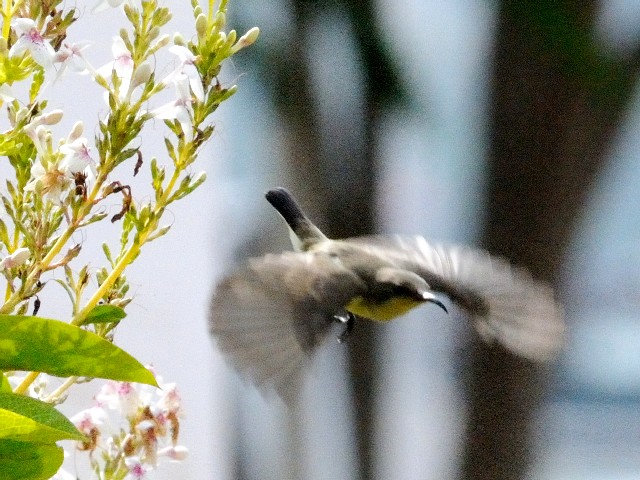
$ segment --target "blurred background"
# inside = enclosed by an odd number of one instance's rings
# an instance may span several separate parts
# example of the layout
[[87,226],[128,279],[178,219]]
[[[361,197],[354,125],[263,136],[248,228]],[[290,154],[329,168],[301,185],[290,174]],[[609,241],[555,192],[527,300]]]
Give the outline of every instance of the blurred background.
[[[542,1],[231,0],[229,26],[242,32],[257,24],[262,32],[257,44],[240,54],[223,74],[223,83],[239,83],[239,92],[218,111],[215,135],[197,167],[208,171],[208,182],[173,210],[172,234],[153,243],[128,272],[137,294],[118,333],[118,343],[145,363],[153,363],[165,380],[178,382],[187,412],[180,437],[191,453],[186,463],[166,466],[153,479],[479,479],[620,480],[640,478],[640,216],[640,107],[637,88],[640,63],[640,1]],[[244,385],[226,365],[207,336],[207,304],[216,280],[247,257],[289,248],[285,225],[262,197],[267,188],[287,185],[326,234],[336,237],[382,232],[422,234],[431,240],[478,245],[530,269],[534,276],[553,284],[566,307],[569,326],[568,344],[555,364],[541,367],[516,358],[497,347],[485,347],[461,318],[426,306],[389,325],[358,324],[347,345],[329,344],[317,358],[300,406],[292,410]],[[67,119],[84,118],[89,131],[95,123],[96,90],[88,79],[73,78],[64,97],[49,105],[67,109]],[[78,27],[75,34],[105,47],[121,23],[122,13],[114,9]],[[170,27],[191,35],[190,10],[173,4],[175,18]]]

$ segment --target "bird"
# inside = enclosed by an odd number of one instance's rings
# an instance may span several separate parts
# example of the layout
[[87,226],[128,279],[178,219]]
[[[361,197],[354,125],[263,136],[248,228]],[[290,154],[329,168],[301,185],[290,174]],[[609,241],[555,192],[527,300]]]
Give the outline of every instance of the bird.
[[514,354],[535,362],[545,362],[553,359],[563,344],[565,328],[562,307],[555,299],[551,286],[533,278],[525,269],[513,266],[505,259],[471,247],[431,243],[421,236],[397,235],[373,235],[336,240],[328,238],[308,218],[293,195],[284,187],[268,190],[265,197],[286,222],[294,250],[250,259],[246,264],[223,278],[216,286],[210,304],[209,329],[219,349],[234,369],[268,395],[273,391],[288,403],[297,396],[308,365],[317,350],[327,342],[336,323],[344,325],[336,340],[343,344],[352,334],[355,317],[383,323],[398,318],[410,310],[423,304],[433,304],[448,312],[440,294],[468,315],[479,336],[489,344],[498,343]]

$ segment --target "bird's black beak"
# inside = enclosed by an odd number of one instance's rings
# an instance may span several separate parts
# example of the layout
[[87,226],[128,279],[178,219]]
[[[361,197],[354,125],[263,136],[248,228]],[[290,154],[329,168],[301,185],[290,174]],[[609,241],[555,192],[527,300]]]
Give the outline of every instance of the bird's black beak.
[[443,302],[438,298],[434,295],[428,292],[424,292],[426,293],[423,293],[423,298],[425,302],[429,302],[434,304],[440,307],[444,312],[448,314],[448,310]]

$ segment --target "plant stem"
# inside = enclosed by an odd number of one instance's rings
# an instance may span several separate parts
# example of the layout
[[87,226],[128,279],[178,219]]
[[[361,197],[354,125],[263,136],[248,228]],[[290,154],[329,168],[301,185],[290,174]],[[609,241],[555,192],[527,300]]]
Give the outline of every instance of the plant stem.
[[[162,195],[156,204],[162,206],[159,208],[164,208],[167,204],[168,200],[173,193],[173,190],[177,181],[182,170],[178,168],[176,168],[173,173]],[[156,211],[160,210],[156,205]]]
[[35,380],[38,376],[40,372],[29,372],[20,384],[14,389],[14,393],[21,394],[25,394],[28,388]]
[[29,290],[38,279],[41,273],[45,271],[66,244],[76,230],[83,219],[90,211],[94,201],[98,194],[104,181],[103,179],[99,177],[87,199],[80,209],[77,219],[67,227],[67,228],[57,240],[48,252],[46,256],[35,266],[27,278],[24,285],[20,290],[16,290],[5,302],[0,309],[0,314],[8,314],[12,312],[17,304],[24,299],[22,297],[22,292]]
[[131,245],[125,254],[114,267],[112,271],[81,310],[74,316],[70,323],[77,326],[81,325],[90,311],[94,308],[123,272],[125,268],[129,265],[138,254],[141,246],[144,242],[141,237],[140,241]]
[[[156,230],[158,223],[158,218],[155,221],[147,225],[144,231],[140,231],[136,240],[116,264],[111,272],[81,310],[75,314],[70,322],[71,325],[81,326],[89,312],[95,307],[117,280],[129,264],[134,260],[149,237]],[[25,283],[30,286],[37,280],[39,273],[45,270],[64,246],[71,236],[75,232],[83,218],[88,214],[93,203],[99,192],[104,181],[104,177],[99,177],[85,203],[81,208],[74,222],[69,225],[37,267],[31,273]],[[176,167],[161,197],[157,203],[153,213],[161,212],[166,206],[173,193],[173,191],[183,169]],[[30,372],[15,390],[16,393],[24,393],[38,376],[40,372]],[[15,293],[0,309],[0,313],[10,313],[21,299],[19,294]],[[59,388],[46,398],[55,398],[59,391],[63,392],[76,382],[76,377],[69,377]]]
[[[134,242],[116,264],[111,272],[81,310],[74,316],[70,323],[73,325],[81,325],[89,312],[95,307],[117,280],[129,264],[134,260],[149,237],[156,229],[158,224],[157,219],[154,222],[149,224],[144,230],[139,232],[137,240]],[[179,177],[182,170],[176,167],[166,187],[162,196],[158,201],[153,212],[157,213],[163,210],[172,194]]]
[[67,378],[64,383],[51,393],[44,398],[43,401],[50,403],[54,401],[59,399],[61,395],[65,392],[72,386],[75,384],[78,378],[77,376],[72,376]]
[[3,13],[4,21],[2,31],[2,36],[6,41],[9,37],[10,29],[10,25],[13,13],[13,0],[5,0],[3,7]]

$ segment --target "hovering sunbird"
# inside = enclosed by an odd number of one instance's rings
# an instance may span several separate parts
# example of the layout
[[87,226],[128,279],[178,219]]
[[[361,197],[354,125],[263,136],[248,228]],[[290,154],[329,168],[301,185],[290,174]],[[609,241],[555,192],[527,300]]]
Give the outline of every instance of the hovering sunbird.
[[419,236],[369,236],[335,240],[327,238],[306,216],[290,192],[282,187],[267,191],[266,198],[286,221],[295,251],[271,254],[249,260],[248,264],[223,279],[217,286],[211,302],[210,329],[220,349],[234,368],[263,390],[275,389],[285,400],[295,392],[306,362],[317,348],[330,337],[332,324],[340,323],[344,326],[336,338],[341,342],[349,336],[355,317],[384,322],[389,321],[422,304],[433,304],[447,311],[439,295],[444,295],[469,315],[477,331],[485,341],[499,343],[514,353],[534,361],[544,361],[553,357],[563,343],[564,325],[561,306],[554,300],[552,289],[533,279],[525,270],[510,266],[506,260],[473,248],[432,244]]

